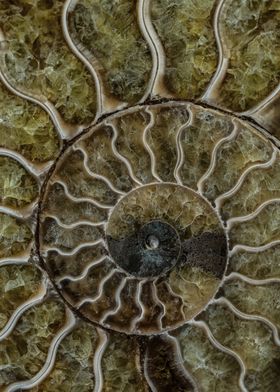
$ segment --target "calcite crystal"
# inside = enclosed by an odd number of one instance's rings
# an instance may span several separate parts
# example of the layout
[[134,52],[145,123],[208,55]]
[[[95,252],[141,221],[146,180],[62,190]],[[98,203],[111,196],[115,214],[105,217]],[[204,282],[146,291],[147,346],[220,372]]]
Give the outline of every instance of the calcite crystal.
[[98,62],[99,71],[105,87],[109,94],[118,99],[132,104],[140,100],[144,94],[149,80],[149,74],[152,64],[151,55],[147,43],[142,37],[141,30],[137,23],[136,0],[111,1],[87,0],[81,0],[73,4],[69,11],[69,30],[76,44],[88,59],[94,57],[96,62]]
[[27,0],[20,1],[2,1],[0,5],[1,18],[7,47],[2,59],[6,77],[14,87],[28,95],[34,95],[50,101],[61,113],[64,119],[70,122],[89,122],[94,118],[96,107],[96,100],[93,80],[83,64],[71,53],[64,39],[60,21],[63,5],[63,1],[36,0],[35,2]]
[[0,86],[0,113],[1,117],[0,130],[0,148],[8,149],[20,154],[25,158],[32,162],[43,163],[54,159],[57,155],[59,151],[59,139],[54,127],[47,113],[40,107],[11,93],[2,83]]
[[0,0],[0,364],[0,392],[29,390],[33,392],[193,392],[280,392],[280,300],[280,153],[280,51],[279,44],[280,8],[278,0],[178,0]]
[[171,0],[156,0],[151,3],[151,20],[164,48],[165,56],[165,83],[168,90],[172,94],[179,98],[183,98],[194,99],[199,97],[207,87],[216,70],[218,63],[218,53],[213,26],[212,27],[213,15],[215,8],[215,1],[211,0],[179,1],[175,2]]

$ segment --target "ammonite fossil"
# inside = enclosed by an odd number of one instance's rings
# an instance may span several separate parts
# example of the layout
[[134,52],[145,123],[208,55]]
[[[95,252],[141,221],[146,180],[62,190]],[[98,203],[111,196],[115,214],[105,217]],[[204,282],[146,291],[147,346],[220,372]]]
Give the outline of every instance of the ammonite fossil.
[[280,6],[278,0],[182,0],[178,1],[162,0],[0,0],[1,29],[0,218],[0,391],[67,392],[199,391],[204,392],[280,392],[280,263],[280,159],[279,152]]

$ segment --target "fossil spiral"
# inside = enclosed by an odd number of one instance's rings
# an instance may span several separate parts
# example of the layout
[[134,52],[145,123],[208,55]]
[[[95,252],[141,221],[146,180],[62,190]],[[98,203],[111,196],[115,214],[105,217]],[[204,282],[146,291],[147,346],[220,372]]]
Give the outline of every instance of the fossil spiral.
[[0,391],[65,392],[193,392],[279,392],[280,356],[280,158],[279,154],[280,50],[280,0],[55,0],[0,0],[0,387]]

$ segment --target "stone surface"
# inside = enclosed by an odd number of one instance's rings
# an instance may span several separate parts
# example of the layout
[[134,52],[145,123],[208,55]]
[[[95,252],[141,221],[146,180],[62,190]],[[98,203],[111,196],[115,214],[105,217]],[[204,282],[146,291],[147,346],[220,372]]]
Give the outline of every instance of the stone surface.
[[261,392],[279,391],[280,354],[279,345],[280,224],[279,129],[279,61],[279,0],[223,0],[219,1],[121,0],[3,0],[0,4],[0,78],[0,391],[65,392],[115,391],[134,392],[200,391]]

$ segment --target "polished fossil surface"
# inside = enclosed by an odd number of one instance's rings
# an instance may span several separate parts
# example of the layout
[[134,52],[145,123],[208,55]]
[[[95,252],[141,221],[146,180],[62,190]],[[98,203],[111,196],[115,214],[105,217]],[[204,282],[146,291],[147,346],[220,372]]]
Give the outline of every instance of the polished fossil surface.
[[278,0],[55,0],[0,0],[0,7],[0,315],[0,391],[65,392],[203,391],[280,392],[280,263],[280,127],[280,5]]

